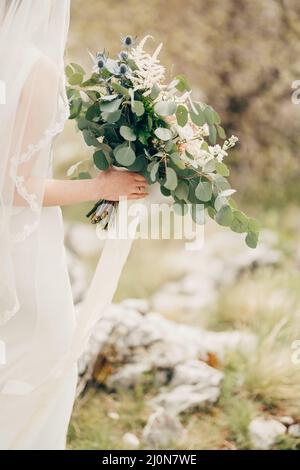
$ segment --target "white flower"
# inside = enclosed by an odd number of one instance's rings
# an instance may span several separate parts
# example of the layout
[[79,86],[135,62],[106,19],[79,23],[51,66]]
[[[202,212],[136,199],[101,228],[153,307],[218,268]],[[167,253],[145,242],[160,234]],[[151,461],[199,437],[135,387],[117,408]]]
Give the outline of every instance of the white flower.
[[229,138],[229,139],[225,141],[223,145],[223,149],[226,150],[235,146],[236,142],[238,142],[239,138],[233,135]]
[[224,145],[223,148],[219,145],[214,145],[216,146],[209,146],[209,151],[210,153],[217,161],[222,162],[224,157],[228,155],[226,151]]
[[161,84],[165,77],[165,68],[159,63],[158,56],[162,48],[162,44],[160,44],[152,55],[144,51],[144,47],[146,42],[151,36],[148,35],[134,48],[131,49],[129,53],[129,58],[135,62],[137,69],[130,73],[129,77],[133,84],[135,90],[147,90],[149,94],[154,84]]

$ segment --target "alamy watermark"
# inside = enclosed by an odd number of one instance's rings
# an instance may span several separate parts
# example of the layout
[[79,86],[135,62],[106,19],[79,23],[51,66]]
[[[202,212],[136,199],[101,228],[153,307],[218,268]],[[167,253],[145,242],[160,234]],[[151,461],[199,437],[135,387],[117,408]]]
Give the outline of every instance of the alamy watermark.
[[294,80],[292,83],[291,88],[294,90],[292,94],[291,99],[292,103],[297,105],[300,104],[300,80]]
[[199,250],[203,247],[204,241],[205,207],[203,204],[187,204],[183,206],[179,204],[157,203],[150,203],[131,202],[129,205],[126,197],[122,197],[117,210],[112,218],[109,230],[103,230],[100,225],[95,227],[98,238],[127,240],[125,239],[149,239],[154,240],[163,239],[186,240],[185,249],[189,251]]

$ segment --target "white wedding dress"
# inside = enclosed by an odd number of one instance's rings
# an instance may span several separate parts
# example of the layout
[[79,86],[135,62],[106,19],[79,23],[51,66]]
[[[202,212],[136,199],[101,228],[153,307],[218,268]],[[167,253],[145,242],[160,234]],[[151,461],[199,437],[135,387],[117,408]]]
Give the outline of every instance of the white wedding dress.
[[0,77],[7,82],[7,101],[5,106],[0,106],[0,340],[6,350],[6,361],[0,361],[0,450],[23,449],[64,449],[68,425],[74,401],[77,377],[77,361],[84,349],[94,326],[111,301],[132,243],[132,238],[107,240],[86,298],[75,316],[72,295],[65,258],[63,223],[60,208],[42,206],[46,180],[52,173],[52,140],[63,129],[68,113],[63,66],[63,57],[69,18],[69,0],[0,0]]

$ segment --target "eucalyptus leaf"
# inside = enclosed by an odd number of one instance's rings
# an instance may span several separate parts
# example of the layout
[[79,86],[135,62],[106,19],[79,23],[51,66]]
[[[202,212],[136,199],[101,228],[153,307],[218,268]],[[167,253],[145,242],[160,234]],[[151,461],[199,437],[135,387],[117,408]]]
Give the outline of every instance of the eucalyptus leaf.
[[179,182],[175,190],[175,194],[178,199],[187,201],[188,198],[189,188],[188,184],[184,181],[179,181]]
[[217,134],[216,127],[213,125],[209,125],[209,140],[211,144],[211,145],[215,145],[216,144]]
[[179,126],[183,127],[187,124],[188,120],[188,113],[187,108],[183,105],[179,105],[177,108],[176,112],[176,116],[177,122]]
[[205,208],[203,204],[192,204],[191,207],[191,214],[193,221],[199,225],[204,225],[206,221],[205,220]]
[[100,105],[100,107],[101,111],[109,113],[118,110],[123,100],[123,98],[118,98],[120,99],[111,100],[113,101],[103,102]]
[[220,138],[221,139],[225,140],[226,138],[226,134],[223,128],[219,125],[216,126],[218,134]]
[[154,83],[154,84],[151,91],[150,97],[153,101],[154,100],[159,96],[160,92],[160,88],[158,84],[156,83]]
[[214,110],[209,106],[207,106],[204,110],[205,122],[206,120],[207,124],[211,126],[211,125],[215,124],[215,119]]
[[109,168],[110,164],[110,162],[106,156],[106,155],[102,150],[98,150],[93,154],[93,158],[95,166],[99,169],[102,170],[106,170]]
[[173,205],[173,209],[175,214],[182,216],[185,216],[188,212],[188,206],[187,204],[183,204],[178,202],[175,202]]
[[195,194],[197,198],[201,201],[206,202],[210,200],[212,196],[212,186],[211,182],[207,181],[200,181],[195,190]]
[[170,130],[166,128],[164,128],[160,127],[156,129],[154,133],[160,140],[167,141],[171,139],[172,138],[172,134]]
[[233,219],[231,224],[230,227],[234,232],[240,233],[247,232],[248,230],[248,219],[246,215],[240,211],[234,211],[233,214]]
[[121,114],[122,114],[121,110],[117,110],[112,112],[106,113],[108,112],[103,112],[102,115],[103,119],[107,121],[107,122],[111,124],[115,123],[121,118]]
[[114,150],[114,154],[116,159],[118,163],[127,167],[128,166],[132,165],[135,161],[136,158],[134,150],[129,146],[123,147],[125,146],[120,146],[122,147],[118,147]]
[[258,243],[258,233],[254,232],[248,232],[245,239],[247,245],[251,248],[256,248]]
[[134,100],[133,103],[132,107],[132,111],[139,117],[143,115],[145,111],[144,104],[140,101]]
[[215,216],[215,219],[218,224],[222,226],[230,226],[232,222],[233,218],[233,214],[231,209],[229,205],[226,205],[222,206]]
[[120,129],[120,133],[123,138],[128,141],[134,141],[136,140],[136,136],[134,132],[130,127],[126,126],[121,126]]
[[225,177],[229,176],[230,173],[228,167],[222,162],[216,162],[215,166],[216,168],[217,173],[222,176]]
[[151,168],[150,175],[151,181],[154,182],[156,181],[156,175],[159,168],[159,162],[155,162],[152,166]]
[[164,187],[170,190],[175,190],[175,189],[177,185],[177,175],[173,168],[169,167],[167,167],[166,172],[166,180],[164,184]]
[[75,73],[69,77],[69,84],[73,86],[80,85],[83,81],[83,75],[79,73]]

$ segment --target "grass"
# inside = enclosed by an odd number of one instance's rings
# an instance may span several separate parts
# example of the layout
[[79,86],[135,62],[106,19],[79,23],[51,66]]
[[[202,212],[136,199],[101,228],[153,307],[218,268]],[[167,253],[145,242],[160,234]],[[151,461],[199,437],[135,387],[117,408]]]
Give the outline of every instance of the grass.
[[[187,322],[217,331],[240,330],[253,333],[257,338],[257,346],[254,352],[247,355],[236,352],[228,353],[223,367],[224,377],[218,402],[210,409],[197,409],[183,415],[180,419],[186,430],[180,441],[173,443],[170,449],[251,449],[248,431],[250,421],[257,416],[274,417],[289,415],[300,422],[300,366],[292,364],[292,342],[300,337],[300,294],[299,290],[300,274],[294,259],[295,248],[299,242],[296,232],[292,230],[295,221],[294,214],[291,219],[285,219],[281,227],[278,246],[282,253],[282,260],[277,267],[263,267],[243,273],[231,288],[222,290],[218,301],[211,310],[200,317],[186,316]],[[96,388],[91,387],[85,395],[77,400],[69,433],[69,449],[125,449],[129,446],[123,442],[123,435],[127,432],[132,432],[142,441],[142,431],[150,411],[146,404],[148,399],[157,393],[157,385],[150,380],[133,390],[108,393],[104,387]],[[120,283],[116,297],[118,301],[127,297],[148,297],[166,281],[180,277],[180,269],[174,270],[172,256],[179,247],[178,242],[150,241],[136,241]],[[274,449],[300,449],[300,440],[286,435],[276,442]],[[278,219],[268,214],[266,218],[271,228],[278,229]],[[172,319],[182,321],[182,311],[173,314]],[[111,417],[110,412],[118,413],[119,419],[115,420]],[[154,259],[159,260],[159,264],[152,268]]]

